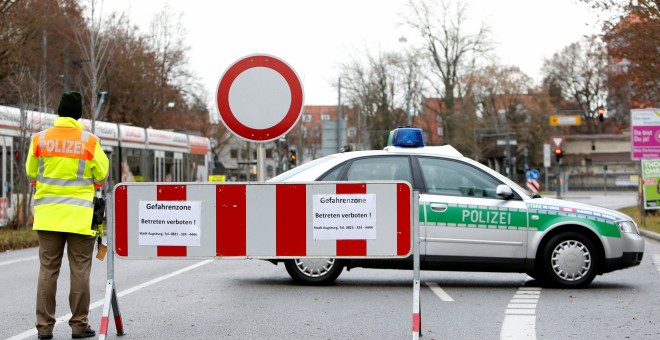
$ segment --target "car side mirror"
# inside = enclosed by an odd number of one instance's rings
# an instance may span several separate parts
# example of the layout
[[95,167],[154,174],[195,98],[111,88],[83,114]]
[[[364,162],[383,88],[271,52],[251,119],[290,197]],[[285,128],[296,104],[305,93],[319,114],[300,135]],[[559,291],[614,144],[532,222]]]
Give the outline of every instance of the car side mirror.
[[496,189],[496,194],[497,196],[505,199],[509,199],[513,198],[513,194],[512,190],[509,186],[502,184],[503,185],[498,185]]

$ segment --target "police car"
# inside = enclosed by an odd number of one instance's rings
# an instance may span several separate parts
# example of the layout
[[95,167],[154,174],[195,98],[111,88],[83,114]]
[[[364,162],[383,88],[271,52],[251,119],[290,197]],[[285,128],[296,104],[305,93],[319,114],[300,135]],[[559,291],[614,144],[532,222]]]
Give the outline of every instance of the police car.
[[[645,244],[635,223],[629,216],[609,209],[532,194],[492,169],[464,156],[451,146],[424,146],[421,128],[395,129],[390,135],[390,145],[383,150],[347,152],[327,156],[302,165],[271,179],[270,182],[401,180],[408,181],[419,194],[420,254],[422,270],[441,270],[525,273],[547,285],[567,288],[587,286],[597,275],[638,265],[642,259]],[[329,284],[337,278],[344,268],[362,267],[369,268],[412,269],[412,256],[404,259],[316,259],[306,258],[283,260],[288,273],[298,283],[314,285]]]

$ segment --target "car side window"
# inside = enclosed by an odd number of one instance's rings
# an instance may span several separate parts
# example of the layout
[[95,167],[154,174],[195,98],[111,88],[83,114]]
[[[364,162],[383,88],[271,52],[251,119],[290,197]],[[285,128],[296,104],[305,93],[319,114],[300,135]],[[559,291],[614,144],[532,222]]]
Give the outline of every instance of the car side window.
[[402,180],[412,183],[412,179],[409,159],[406,155],[401,157],[376,157],[356,159],[351,164],[346,174],[347,180],[352,181],[375,180]]
[[336,167],[329,172],[322,176],[321,181],[338,181],[342,170],[344,167],[343,163],[342,165]]
[[503,184],[491,176],[476,168],[464,163],[448,160],[433,158],[419,157],[419,162],[421,170],[426,186],[427,193],[431,194],[472,197],[489,198],[497,198],[496,191],[497,185]]

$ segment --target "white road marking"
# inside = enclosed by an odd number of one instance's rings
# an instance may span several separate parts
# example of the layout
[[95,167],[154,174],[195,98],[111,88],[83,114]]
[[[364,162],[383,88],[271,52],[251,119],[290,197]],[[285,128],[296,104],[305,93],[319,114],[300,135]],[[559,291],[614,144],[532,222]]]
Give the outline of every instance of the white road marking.
[[536,318],[535,315],[506,315],[502,325],[502,331],[499,339],[536,339],[535,328],[535,322]]
[[660,273],[660,254],[654,254],[652,258],[653,260],[654,265],[655,265],[658,272]]
[[536,336],[535,324],[536,320],[535,310],[541,293],[542,288],[536,287],[520,287],[514,295],[512,299],[505,309],[505,315],[501,330],[500,339],[535,340]]
[[13,260],[3,261],[5,262],[0,262],[0,267],[7,265],[28,261],[34,260],[38,260],[38,255],[34,255],[36,256],[31,256],[17,259]]
[[521,308],[530,309],[535,309],[536,307],[536,303],[519,303],[511,301],[513,302],[506,307],[509,309],[523,309]]
[[435,283],[431,282],[427,282],[426,284],[436,296],[445,302],[452,302],[455,300],[449,296],[441,287]]
[[505,321],[507,316],[514,315],[535,315],[535,309],[506,309],[504,314],[508,314],[505,317]]
[[[149,281],[132,287],[117,293],[117,297],[121,297],[133,293],[139,290],[189,271],[207,264],[213,262],[213,260],[205,260],[165,275],[161,276]],[[37,335],[37,330],[34,328],[7,339],[8,340],[20,340]],[[71,312],[56,319],[55,326],[61,323],[66,323],[72,316]],[[104,302],[104,299],[100,299],[90,304],[90,311],[96,308],[103,306]]]

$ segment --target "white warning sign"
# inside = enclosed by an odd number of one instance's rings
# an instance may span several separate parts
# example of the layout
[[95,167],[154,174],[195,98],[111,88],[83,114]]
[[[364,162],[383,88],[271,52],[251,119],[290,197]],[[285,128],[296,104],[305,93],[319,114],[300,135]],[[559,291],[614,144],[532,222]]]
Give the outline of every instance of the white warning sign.
[[376,239],[376,194],[321,194],[319,195],[313,195],[313,240],[319,240],[365,239]]
[[201,201],[139,201],[139,245],[194,246],[200,246],[200,235]]

